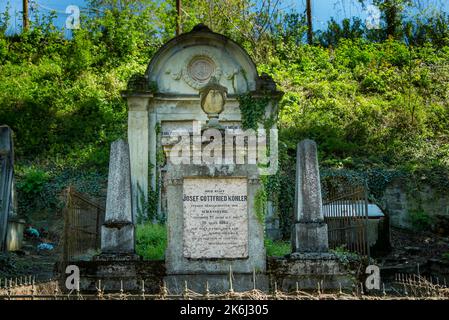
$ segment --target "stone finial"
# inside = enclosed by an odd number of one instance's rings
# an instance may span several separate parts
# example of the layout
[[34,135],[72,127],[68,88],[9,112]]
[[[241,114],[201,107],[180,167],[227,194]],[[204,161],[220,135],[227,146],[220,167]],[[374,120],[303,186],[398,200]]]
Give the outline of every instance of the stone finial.
[[192,28],[191,32],[212,32],[210,28],[206,25],[202,23],[200,23],[196,25]]
[[109,169],[106,206],[105,221],[102,227],[101,240],[101,248],[102,252],[113,253],[134,253],[134,224],[132,212],[131,197],[130,160],[128,143],[121,139],[112,143],[111,147]]
[[324,217],[322,207],[321,188],[316,143],[311,140],[303,140],[298,144],[297,149],[296,181],[295,204],[295,223],[292,232],[292,244],[294,252],[328,252],[328,240],[327,225],[324,221]]

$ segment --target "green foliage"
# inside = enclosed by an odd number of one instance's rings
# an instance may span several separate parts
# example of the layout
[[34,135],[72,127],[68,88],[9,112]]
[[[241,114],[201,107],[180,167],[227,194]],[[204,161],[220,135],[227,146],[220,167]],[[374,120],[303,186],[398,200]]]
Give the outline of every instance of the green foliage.
[[17,185],[17,189],[21,190],[25,194],[31,195],[33,196],[42,192],[45,184],[49,179],[49,174],[41,169],[31,166],[32,167],[25,168],[22,173],[22,178]]
[[280,257],[282,257],[286,255],[291,253],[291,243],[288,241],[274,241],[271,239],[266,238],[264,241],[267,256]]
[[254,209],[257,219],[262,226],[265,226],[265,220],[267,205],[267,194],[265,189],[262,185],[256,193],[254,201]]
[[167,244],[167,231],[165,225],[157,224],[148,223],[141,225],[142,224],[137,225],[136,232],[136,253],[141,256],[146,260],[158,260],[164,258],[165,251]]
[[161,224],[165,223],[165,216],[158,216],[158,212],[159,190],[153,190],[150,186],[148,189],[148,197],[149,198],[145,199],[143,192],[140,186],[138,184],[138,190],[139,196],[137,206],[138,204],[137,211],[137,224],[143,224],[157,221],[157,222]]
[[246,130],[246,129],[250,129],[257,130],[260,123],[263,123],[266,109],[267,105],[269,101],[269,98],[264,96],[262,97],[255,97],[248,93],[237,96],[237,100],[238,100],[242,118],[242,128]]
[[48,223],[57,216],[64,205],[63,199],[61,197],[63,190],[69,186],[73,186],[78,191],[82,193],[88,194],[95,198],[100,199],[104,194],[104,190],[106,186],[107,173],[94,171],[80,171],[75,168],[58,168],[50,166],[22,165],[17,165],[15,171],[17,183],[16,184],[18,195],[18,213],[30,223]]
[[359,262],[362,258],[361,256],[356,253],[351,252],[347,250],[343,245],[342,247],[338,247],[329,251],[332,253],[336,256],[340,263],[341,263],[346,266],[348,266],[355,262]]
[[415,210],[417,211],[412,211],[408,212],[410,221],[413,227],[417,229],[418,230],[429,230],[432,224],[432,218],[422,210]]

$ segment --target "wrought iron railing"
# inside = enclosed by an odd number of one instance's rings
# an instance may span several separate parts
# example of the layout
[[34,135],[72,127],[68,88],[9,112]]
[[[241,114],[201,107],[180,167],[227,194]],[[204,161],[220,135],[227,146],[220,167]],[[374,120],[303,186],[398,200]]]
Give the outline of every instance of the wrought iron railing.
[[64,217],[63,253],[63,262],[73,261],[91,251],[99,251],[101,243],[101,226],[104,222],[105,208],[101,205],[82,194],[77,192],[73,187],[68,187],[65,191],[65,199],[66,203],[63,211]]
[[367,187],[362,183],[354,184],[344,179],[333,178],[328,180],[323,180],[323,210],[325,221],[328,226],[328,230],[329,248],[334,249],[339,248],[366,256],[370,256],[370,251],[367,234],[368,210]]

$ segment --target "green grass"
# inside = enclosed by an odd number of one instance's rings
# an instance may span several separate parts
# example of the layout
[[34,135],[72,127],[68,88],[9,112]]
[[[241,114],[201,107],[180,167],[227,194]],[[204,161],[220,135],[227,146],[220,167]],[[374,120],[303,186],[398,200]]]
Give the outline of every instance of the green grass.
[[136,250],[137,254],[141,256],[146,260],[155,260],[164,259],[164,256],[167,244],[167,231],[165,225],[157,224],[147,223],[143,225],[138,225],[136,231]]
[[286,241],[274,241],[270,239],[265,239],[265,244],[267,256],[284,256],[291,253],[291,246],[290,242]]

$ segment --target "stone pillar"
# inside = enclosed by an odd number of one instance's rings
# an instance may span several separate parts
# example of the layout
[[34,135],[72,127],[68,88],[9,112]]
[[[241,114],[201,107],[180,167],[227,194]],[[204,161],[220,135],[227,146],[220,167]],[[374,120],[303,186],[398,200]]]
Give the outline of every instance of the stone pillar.
[[128,144],[124,140],[120,139],[111,144],[108,181],[105,220],[101,230],[101,248],[102,254],[123,255],[133,255],[135,251],[134,231],[134,224],[132,212],[131,191],[130,166],[130,161]]
[[148,197],[149,155],[149,139],[155,135],[154,129],[151,133],[149,125],[149,106],[151,95],[139,95],[137,96],[128,96],[128,138],[131,166],[132,205],[133,211],[133,218],[136,222],[139,213],[146,215],[145,209],[142,205],[143,201],[147,201]]
[[297,149],[296,181],[295,204],[295,222],[292,232],[292,248],[294,253],[303,253],[312,252],[317,253],[328,252],[328,234],[327,225],[324,221],[324,217],[322,207],[321,188],[316,143],[311,140],[303,140],[298,144]]
[[7,126],[0,126],[0,252],[6,248],[6,236],[8,223],[8,219],[11,213],[12,201],[11,197],[13,188],[14,170],[13,145],[12,130]]

